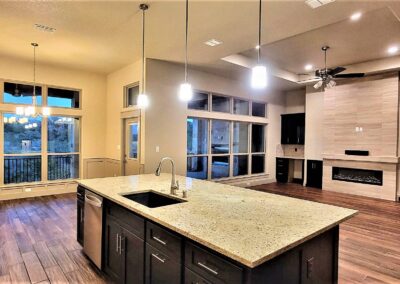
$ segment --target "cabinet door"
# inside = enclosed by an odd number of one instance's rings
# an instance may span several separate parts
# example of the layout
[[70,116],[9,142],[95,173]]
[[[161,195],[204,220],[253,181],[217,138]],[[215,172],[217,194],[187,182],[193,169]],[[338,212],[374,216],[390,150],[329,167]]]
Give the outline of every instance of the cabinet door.
[[82,201],[78,199],[77,204],[77,240],[83,247],[84,235],[84,201]]
[[147,244],[146,247],[146,265],[145,269],[146,273],[146,284],[177,284],[181,283],[181,264],[173,259],[162,253],[158,250]]
[[122,236],[122,229],[118,223],[111,217],[107,215],[106,217],[105,232],[104,257],[104,270],[112,279],[118,283],[123,283],[122,275],[123,271],[123,266],[120,247],[120,244]]
[[290,144],[289,131],[289,119],[287,115],[282,115],[281,118],[281,144]]
[[121,250],[123,261],[123,271],[124,279],[123,283],[132,284],[142,284],[144,280],[144,241],[138,237],[127,230],[123,229],[121,244]]
[[211,284],[213,283],[204,279],[204,278],[193,272],[187,268],[185,268],[185,279],[184,283],[187,284]]
[[296,127],[295,130],[296,135],[294,144],[298,144],[302,145],[304,144],[305,136],[305,115],[306,114],[302,113],[294,116],[295,122],[294,122]]

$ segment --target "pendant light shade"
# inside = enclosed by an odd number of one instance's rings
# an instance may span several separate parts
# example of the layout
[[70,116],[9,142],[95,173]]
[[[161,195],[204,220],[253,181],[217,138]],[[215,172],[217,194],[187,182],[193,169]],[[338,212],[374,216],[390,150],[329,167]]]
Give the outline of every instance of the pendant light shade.
[[257,59],[257,65],[252,68],[251,80],[251,84],[252,88],[257,89],[261,89],[266,88],[267,84],[267,69],[265,65],[260,64],[261,52],[261,37],[262,9],[262,0],[260,0],[259,3],[259,13],[258,34],[258,38]]
[[183,101],[190,101],[192,99],[193,93],[192,87],[191,84],[187,83],[183,83],[180,85],[179,94],[179,98]]
[[145,12],[150,7],[146,4],[140,4],[139,8],[142,10],[142,71],[141,90],[137,99],[137,105],[138,107],[143,109],[148,107],[149,105],[149,100],[145,90],[146,90],[144,72],[145,74]]
[[184,83],[181,84],[179,90],[179,96],[180,100],[185,101],[187,101],[186,102],[191,100],[193,95],[193,92],[191,84],[187,82],[188,72],[188,21],[188,0],[186,0],[186,16],[185,25],[186,23],[185,30],[185,74]]
[[252,68],[252,73],[251,84],[254,89],[262,89],[266,87],[267,85],[267,68],[264,66],[262,65],[258,65]]

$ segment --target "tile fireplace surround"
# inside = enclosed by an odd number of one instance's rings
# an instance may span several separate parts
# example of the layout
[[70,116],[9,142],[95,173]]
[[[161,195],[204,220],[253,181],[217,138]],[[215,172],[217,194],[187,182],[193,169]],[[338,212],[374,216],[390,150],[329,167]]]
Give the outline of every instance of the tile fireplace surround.
[[[330,159],[334,157],[324,158],[323,175],[323,189],[325,190],[345,193],[365,196],[382,199],[396,201],[396,192],[398,180],[397,166],[397,162],[381,162],[359,161],[339,159]],[[382,185],[347,181],[341,180],[335,180],[333,176],[333,167],[368,170],[382,172]]]

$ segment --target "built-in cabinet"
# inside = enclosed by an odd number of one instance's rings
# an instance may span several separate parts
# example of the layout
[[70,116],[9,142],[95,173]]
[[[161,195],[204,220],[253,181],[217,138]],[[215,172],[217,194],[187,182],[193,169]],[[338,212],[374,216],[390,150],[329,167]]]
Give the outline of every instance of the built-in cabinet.
[[323,161],[317,160],[307,160],[307,187],[322,188],[323,174]]
[[294,114],[285,114],[281,115],[281,144],[295,144],[304,145],[305,135],[305,113],[298,113]]

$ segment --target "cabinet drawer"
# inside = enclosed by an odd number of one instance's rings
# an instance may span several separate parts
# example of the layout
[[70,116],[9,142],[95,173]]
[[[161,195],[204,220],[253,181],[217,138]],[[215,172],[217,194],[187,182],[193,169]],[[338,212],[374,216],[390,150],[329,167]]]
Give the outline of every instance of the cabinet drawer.
[[210,282],[204,279],[204,278],[193,272],[190,269],[186,268],[185,269],[185,276],[184,283],[187,284],[212,284],[212,282]]
[[208,281],[212,283],[220,284],[221,283],[238,284],[242,283],[243,272],[242,268],[222,258],[193,244],[194,243],[187,242],[185,248],[185,266],[194,272],[198,274]]
[[170,257],[148,244],[146,244],[146,263],[145,272],[146,276],[145,283],[148,284],[180,284],[182,277],[181,273],[182,269],[182,264],[175,261]]
[[121,225],[141,239],[144,239],[144,222],[145,222],[143,218],[128,210],[112,202],[107,202],[107,208],[106,210],[107,214],[115,218]]
[[147,221],[146,226],[147,227],[146,232],[146,242],[157,249],[171,257],[176,261],[181,262],[182,254],[182,238],[176,234],[162,227],[151,222]]

